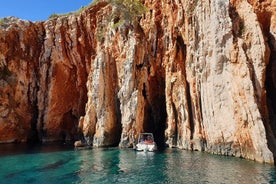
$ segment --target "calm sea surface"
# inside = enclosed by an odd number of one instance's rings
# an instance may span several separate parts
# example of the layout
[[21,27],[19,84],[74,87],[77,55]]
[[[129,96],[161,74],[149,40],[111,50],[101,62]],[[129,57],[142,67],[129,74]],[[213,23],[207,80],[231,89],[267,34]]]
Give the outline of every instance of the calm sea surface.
[[34,183],[45,184],[90,183],[126,183],[130,184],[157,183],[170,183],[174,184],[181,183],[220,183],[249,184],[272,183],[276,183],[276,170],[274,166],[258,163],[237,158],[212,155],[198,152],[192,152],[175,149],[168,149],[162,152],[152,153],[136,152],[131,149],[115,149],[117,148],[103,149],[75,150],[70,147],[45,146],[30,149],[24,146],[24,149],[17,146],[9,147],[0,145],[0,184],[22,184],[26,183],[30,184]]

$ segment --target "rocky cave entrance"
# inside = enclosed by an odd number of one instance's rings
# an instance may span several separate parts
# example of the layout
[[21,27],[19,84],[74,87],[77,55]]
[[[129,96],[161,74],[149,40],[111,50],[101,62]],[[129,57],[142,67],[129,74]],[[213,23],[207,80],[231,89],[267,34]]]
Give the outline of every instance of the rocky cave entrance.
[[[166,142],[165,131],[167,127],[167,118],[166,99],[166,95],[165,68],[161,67],[155,71],[158,71],[155,76],[148,79],[148,83],[143,83],[142,94],[146,102],[145,109],[143,129],[144,129],[144,132],[152,132],[154,135],[155,141],[157,144],[158,148],[162,150],[166,148]],[[186,79],[185,71],[186,51],[186,46],[182,37],[178,36],[176,40],[176,51],[175,60],[173,64],[173,72],[177,72],[181,71]],[[180,123],[177,118],[176,121],[177,122],[175,132],[175,145],[177,145],[177,139],[179,131]],[[174,110],[175,116],[178,117],[177,113],[178,113],[176,108],[174,105]],[[193,121],[190,122],[191,129],[193,129]],[[188,100],[192,100],[190,96],[186,94],[188,99]],[[189,113],[192,120],[192,109]],[[188,88],[187,91],[190,91],[188,81],[187,84]],[[189,107],[191,110],[191,103]]]
[[[144,84],[143,88],[143,95],[146,101],[145,110],[144,124],[143,125],[144,132],[152,132],[154,136],[155,141],[158,147],[158,149],[164,149],[165,147],[165,131],[167,126],[166,123],[167,116],[166,109],[165,87],[165,78],[159,75],[158,76],[152,77],[149,81],[149,87]],[[148,93],[150,94],[146,94],[146,90]]]
[[[276,94],[276,46],[276,40],[271,35],[268,43],[269,43],[270,50],[271,52],[268,65],[267,64],[266,73],[266,79],[265,83],[267,98],[267,104],[269,116],[269,120],[267,120],[264,124],[266,129],[266,133],[268,145],[269,149],[270,149],[274,156],[274,162],[275,162],[276,156]],[[273,164],[276,165],[275,163]]]
[[[276,92],[276,48],[273,47],[274,44],[270,43],[271,54],[270,56],[269,63],[267,67],[266,76],[266,81],[265,86],[266,84],[267,100],[267,104],[269,112],[269,119],[270,125],[274,135],[275,138],[276,136],[276,94],[275,96]],[[274,40],[270,41],[276,43],[276,41]]]

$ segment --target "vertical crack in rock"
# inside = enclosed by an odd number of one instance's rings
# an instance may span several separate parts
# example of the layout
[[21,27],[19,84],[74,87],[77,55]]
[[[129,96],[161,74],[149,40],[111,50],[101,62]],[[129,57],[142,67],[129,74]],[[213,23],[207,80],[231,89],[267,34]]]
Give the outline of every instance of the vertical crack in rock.
[[166,75],[166,96],[167,114],[168,112],[166,135],[167,140],[166,143],[171,147],[179,147],[187,149],[191,149],[194,129],[194,120],[192,102],[190,91],[189,83],[187,79],[186,66],[186,60],[187,48],[181,35],[177,35],[175,38],[175,43],[173,47],[172,52],[169,57],[169,64],[167,64]]
[[[32,89],[33,85],[32,87],[30,83],[28,90],[29,102],[31,105],[32,103],[32,109],[31,114],[32,112],[31,126],[27,136],[27,142],[30,143],[38,143],[39,141],[39,137],[37,127],[37,123],[39,112],[38,107],[36,94],[37,92],[37,86],[34,87],[34,89]],[[34,90],[34,94],[30,94],[33,92],[31,91]],[[33,97],[35,99],[32,99],[32,95]]]
[[178,130],[179,132],[178,128],[179,124],[178,118],[179,120],[178,112],[174,103],[172,101],[173,116],[174,114],[175,123],[175,127],[173,131],[175,132],[173,137],[172,140],[172,147],[177,147],[179,137],[178,136]]
[[[187,108],[189,117],[190,137],[190,140],[193,140],[194,132],[195,128],[194,119],[194,108],[192,104],[192,101],[190,93],[190,85],[186,80],[186,94],[188,109]],[[193,149],[193,145],[191,143],[191,149]]]
[[[32,117],[30,121],[30,128],[27,135],[27,142],[30,144],[35,144],[40,142],[41,141],[38,128],[39,114],[40,113],[38,103],[39,80],[40,73],[39,72],[39,65],[40,55],[42,51],[45,34],[45,31],[42,25],[42,24],[39,26],[35,27],[35,35],[36,43],[33,43],[36,48],[36,52],[33,53],[33,58],[31,62],[30,63],[29,70],[31,71],[27,71],[28,74],[31,80],[29,84],[28,85],[28,90],[27,94],[29,103],[31,106],[30,111],[32,115]],[[29,48],[33,49],[30,45]],[[29,54],[32,56],[32,53]]]
[[[49,123],[48,122],[47,115],[48,109],[46,108],[50,105],[48,103],[49,97],[49,93],[50,93],[49,89],[51,84],[51,73],[51,69],[52,51],[54,46],[54,36],[49,38],[50,34],[51,36],[55,34],[54,30],[55,23],[54,21],[50,21],[48,25],[47,23],[44,29],[45,29],[45,34],[43,46],[39,61],[39,74],[43,74],[39,76],[39,90],[37,94],[38,98],[39,117],[38,118],[37,128],[39,136],[39,138],[42,142],[47,136],[47,128],[45,124]],[[49,45],[53,47],[48,48]]]

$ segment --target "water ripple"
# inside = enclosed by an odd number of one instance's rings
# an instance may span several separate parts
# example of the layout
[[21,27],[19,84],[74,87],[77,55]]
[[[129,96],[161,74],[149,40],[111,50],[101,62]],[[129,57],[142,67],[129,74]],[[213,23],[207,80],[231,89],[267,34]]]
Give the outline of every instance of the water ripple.
[[198,152],[192,152],[174,149],[169,149],[162,152],[152,153],[136,152],[130,149],[123,150],[119,149],[89,149],[91,150],[68,151],[45,153],[40,153],[29,155],[17,155],[0,157],[1,166],[0,167],[0,175],[1,183],[62,183],[73,183],[77,184],[82,183],[126,183],[131,184],[142,183],[171,183],[175,184],[180,183],[210,183],[214,184],[229,183],[249,184],[260,183],[276,183],[276,171],[274,167],[270,165],[262,164],[242,159],[212,155]]

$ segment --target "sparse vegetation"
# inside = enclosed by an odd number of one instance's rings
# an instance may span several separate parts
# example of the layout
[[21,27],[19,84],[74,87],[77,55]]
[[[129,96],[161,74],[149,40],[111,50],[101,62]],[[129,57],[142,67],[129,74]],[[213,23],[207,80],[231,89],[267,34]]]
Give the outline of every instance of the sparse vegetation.
[[111,4],[112,10],[111,14],[104,17],[98,23],[98,27],[97,31],[96,36],[98,40],[103,40],[103,39],[108,27],[108,24],[112,23],[111,28],[115,29],[119,27],[124,24],[132,24],[134,25],[138,23],[139,19],[144,13],[148,11],[147,7],[143,5],[144,4],[139,1],[141,0],[94,0],[92,3],[87,6],[83,6],[78,10],[75,12],[71,12],[64,14],[57,14],[55,13],[49,16],[49,19],[55,19],[64,16],[68,16],[74,14],[74,15],[78,14],[88,8],[92,6],[94,6],[101,2],[106,2]]
[[61,16],[58,14],[54,14],[56,13],[52,14],[47,18],[50,19],[55,19]]
[[121,24],[125,23],[129,24],[130,23],[134,23],[138,22],[138,18],[147,11],[147,8],[139,1],[141,0],[108,0],[106,1],[112,4],[113,10],[110,19],[113,21],[114,25],[112,26],[117,27],[121,25]]
[[78,10],[74,12],[71,12],[63,14],[58,14],[54,13],[49,16],[49,19],[55,19],[59,17],[72,15],[72,14],[76,15],[80,13],[91,6],[93,6],[100,2],[107,2],[111,4],[113,8],[112,14],[106,18],[110,19],[108,20],[120,19],[120,21],[114,23],[114,27],[118,27],[120,25],[124,23],[133,23],[138,20],[136,19],[139,17],[144,13],[148,10],[147,9],[140,1],[141,0],[94,0],[92,3],[87,6],[83,6]]
[[0,26],[1,26],[5,25],[8,20],[5,16],[4,18],[1,18],[0,21]]
[[96,34],[98,40],[103,41],[104,35],[106,32],[109,24],[111,23],[111,29],[115,29],[121,26],[122,25],[127,25],[131,24],[134,25],[138,24],[139,19],[144,13],[148,11],[148,9],[139,1],[141,0],[99,0],[96,2],[107,2],[111,4],[112,10],[111,14],[102,19],[98,24],[100,24],[101,29],[98,29]]
[[188,12],[190,14],[194,13],[195,10],[198,4],[199,0],[194,0],[190,2],[190,4]]
[[87,6],[83,6],[76,11],[62,14],[58,14],[54,13],[49,16],[48,19],[54,19],[65,16],[76,15],[80,14],[80,13],[95,3],[92,3]]
[[5,19],[3,18],[1,19],[0,20],[0,25],[3,25],[5,23]]

